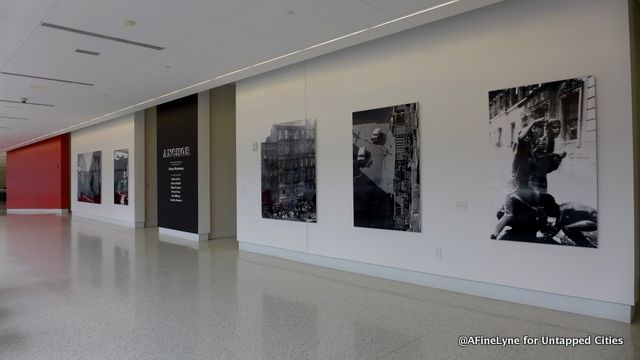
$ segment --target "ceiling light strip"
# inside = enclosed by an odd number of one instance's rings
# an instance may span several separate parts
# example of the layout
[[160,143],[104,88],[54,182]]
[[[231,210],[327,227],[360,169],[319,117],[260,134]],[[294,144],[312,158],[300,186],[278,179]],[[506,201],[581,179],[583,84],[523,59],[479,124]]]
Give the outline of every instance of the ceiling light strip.
[[[374,26],[363,29],[323,42],[264,61],[242,68],[224,74],[186,87],[118,110],[68,127],[63,129],[57,130],[11,147],[0,150],[5,151],[23,146],[51,136],[68,132],[78,127],[110,117],[118,114],[171,96],[203,85],[213,81],[221,79],[251,69],[298,54],[348,38],[372,30],[416,16],[459,2],[461,0],[453,0],[403,16]],[[55,25],[46,23],[42,23],[43,26],[58,27]]]
[[64,26],[45,22],[43,22],[39,25],[46,27],[58,30],[70,32],[82,35],[94,37],[98,38],[117,42],[129,45],[141,47],[161,51],[165,49],[165,48],[161,46],[145,43],[129,40],[108,35],[96,33],[74,28]]
[[51,81],[72,84],[88,86],[93,86],[96,84],[75,81],[69,80],[44,77],[32,75],[15,73],[5,72],[1,72],[1,74],[6,75],[21,77],[31,78],[35,79]]

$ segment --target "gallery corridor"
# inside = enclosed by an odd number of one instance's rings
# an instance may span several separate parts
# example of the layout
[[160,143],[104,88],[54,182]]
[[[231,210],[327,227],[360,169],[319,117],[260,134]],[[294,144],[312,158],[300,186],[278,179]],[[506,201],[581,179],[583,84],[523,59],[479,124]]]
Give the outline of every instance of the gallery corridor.
[[[640,328],[637,323],[632,325],[453,293],[317,267],[238,251],[234,238],[197,244],[169,238],[158,238],[157,229],[128,229],[53,215],[9,216],[0,217],[0,359],[390,359],[559,359],[637,359],[640,355]],[[459,337],[476,335],[487,338],[560,337],[623,338],[624,345],[585,345],[567,348],[561,345],[506,346],[494,345],[458,346]]]

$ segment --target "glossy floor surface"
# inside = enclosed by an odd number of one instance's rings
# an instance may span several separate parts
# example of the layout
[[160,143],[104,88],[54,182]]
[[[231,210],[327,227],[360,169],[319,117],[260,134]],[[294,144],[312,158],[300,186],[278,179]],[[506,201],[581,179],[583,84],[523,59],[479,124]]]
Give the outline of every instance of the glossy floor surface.
[[[155,229],[130,229],[50,215],[0,216],[0,359],[390,359],[640,359],[640,327],[632,325],[463,295],[296,263],[239,251],[234,240],[211,241],[199,245],[158,235]],[[521,346],[480,345],[459,347],[459,337],[471,335],[522,339],[526,335],[540,339],[544,336],[586,338],[601,335],[623,339],[624,345],[533,345]]]

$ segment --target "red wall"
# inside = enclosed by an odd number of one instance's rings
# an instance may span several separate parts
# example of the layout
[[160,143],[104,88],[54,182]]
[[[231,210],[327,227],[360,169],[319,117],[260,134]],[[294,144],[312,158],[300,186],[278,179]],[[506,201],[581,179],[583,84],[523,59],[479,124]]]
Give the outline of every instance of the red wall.
[[20,148],[12,150],[7,153],[7,209],[70,209],[70,163],[69,135],[65,134]]

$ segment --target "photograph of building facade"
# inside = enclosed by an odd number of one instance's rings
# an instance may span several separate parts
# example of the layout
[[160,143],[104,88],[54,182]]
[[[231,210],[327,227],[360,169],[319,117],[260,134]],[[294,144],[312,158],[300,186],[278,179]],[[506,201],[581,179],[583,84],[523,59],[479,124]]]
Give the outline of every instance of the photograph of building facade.
[[362,111],[353,113],[353,163],[354,185],[354,226],[416,232],[421,232],[419,153],[419,116],[417,103],[412,103]]
[[128,205],[129,198],[128,197],[129,169],[129,153],[128,149],[114,150],[114,204],[124,205]]
[[276,124],[272,126],[270,134],[261,145],[262,209],[262,217],[265,218],[298,221],[316,222],[316,178],[315,174],[316,154],[316,119],[306,119],[302,120]]
[[489,92],[489,112],[490,149],[491,205],[498,218],[491,237],[499,239],[589,247],[597,247],[597,172],[596,149],[596,103],[595,80],[593,76],[577,78],[493,91]]
[[78,154],[77,165],[77,200],[81,202],[95,203],[97,204],[101,203],[101,152],[98,151]]

